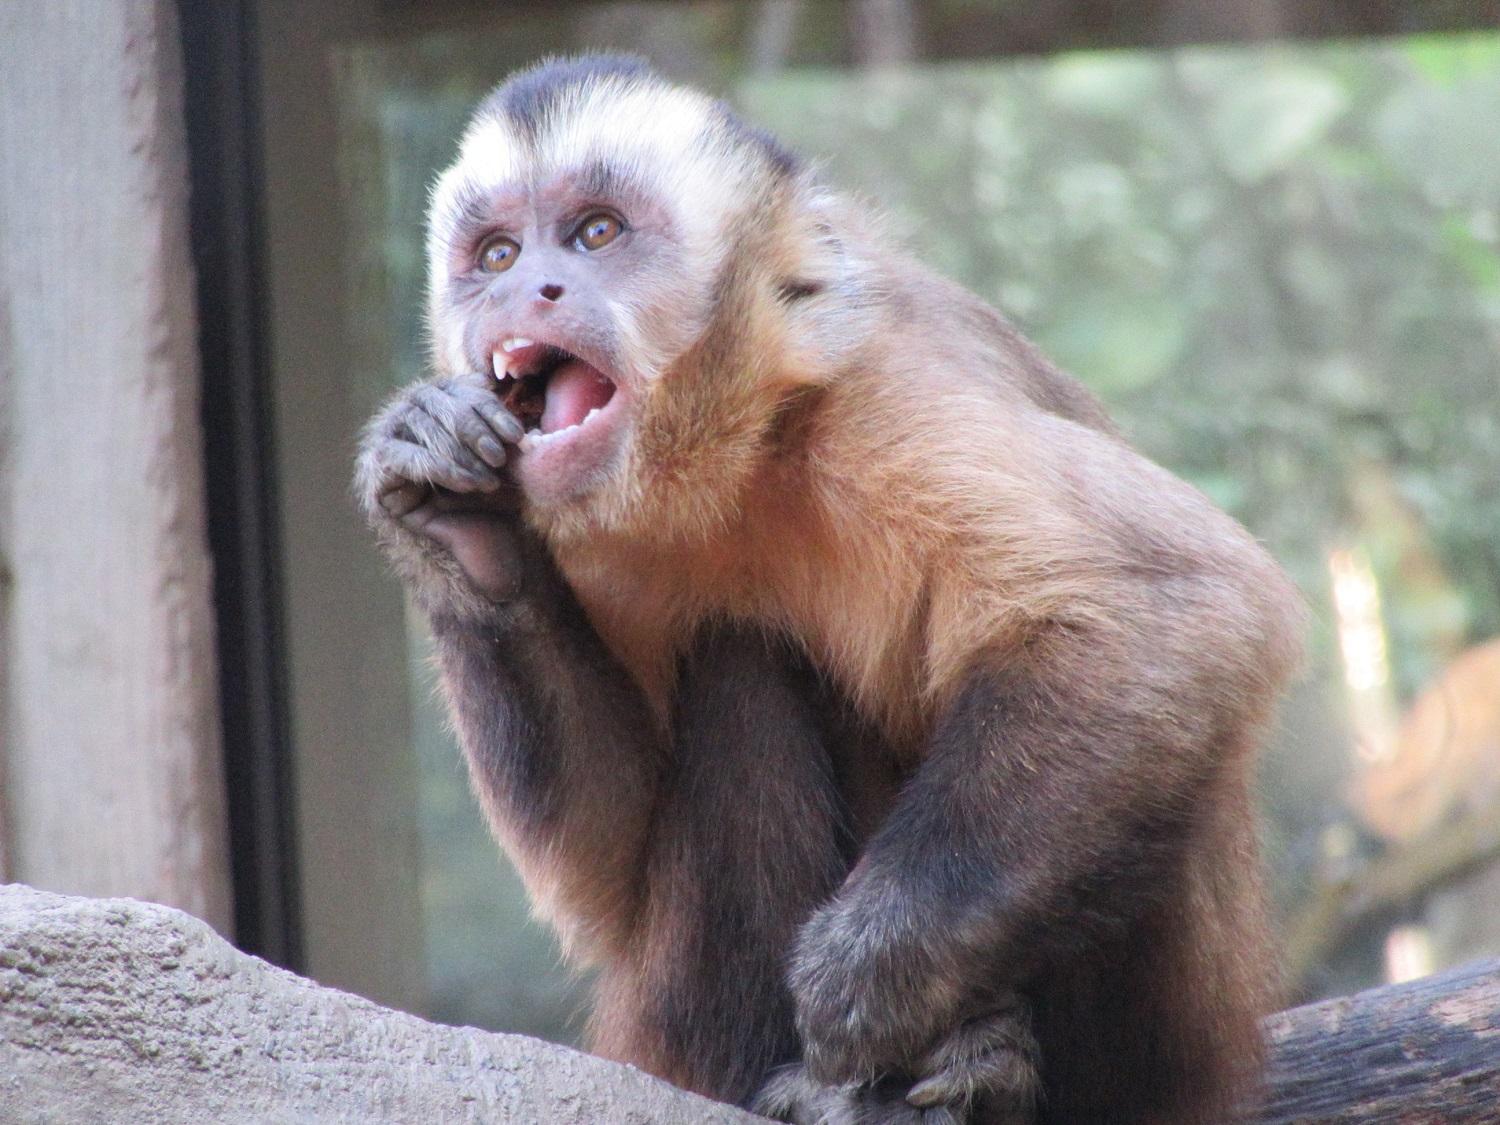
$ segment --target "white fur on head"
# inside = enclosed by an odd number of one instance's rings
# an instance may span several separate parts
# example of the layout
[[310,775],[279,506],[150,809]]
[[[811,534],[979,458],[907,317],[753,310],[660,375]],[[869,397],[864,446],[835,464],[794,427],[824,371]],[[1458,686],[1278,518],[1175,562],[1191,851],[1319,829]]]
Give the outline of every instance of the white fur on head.
[[[449,263],[451,234],[465,203],[504,191],[536,189],[554,178],[603,161],[621,170],[670,208],[688,260],[708,278],[718,271],[724,249],[723,229],[746,204],[753,178],[745,175],[744,140],[720,104],[697,91],[670,85],[645,68],[605,59],[596,71],[590,69],[591,60],[549,60],[508,80],[479,107],[463,138],[457,159],[436,181],[431,198],[427,243],[429,316],[438,366],[453,370],[463,363],[455,338],[444,339],[440,314]],[[545,79],[556,71],[557,86],[518,110],[505,96],[519,84]]]

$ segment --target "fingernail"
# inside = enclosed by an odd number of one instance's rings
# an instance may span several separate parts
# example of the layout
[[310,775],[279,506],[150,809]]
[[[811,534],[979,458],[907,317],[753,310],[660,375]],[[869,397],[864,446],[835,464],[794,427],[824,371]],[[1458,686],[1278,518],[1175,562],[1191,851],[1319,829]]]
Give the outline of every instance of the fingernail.
[[944,1097],[938,1084],[929,1080],[913,1086],[908,1092],[905,1099],[909,1105],[919,1108],[930,1108],[944,1103]]
[[420,491],[407,486],[389,491],[379,496],[378,501],[382,508],[393,517],[400,518],[419,506],[422,497]]
[[518,418],[505,409],[501,408],[492,412],[491,421],[509,441],[518,441],[524,436],[526,430]]
[[480,438],[476,444],[477,450],[482,458],[490,465],[495,468],[501,467],[506,462],[506,454],[503,446],[493,438],[485,436]]

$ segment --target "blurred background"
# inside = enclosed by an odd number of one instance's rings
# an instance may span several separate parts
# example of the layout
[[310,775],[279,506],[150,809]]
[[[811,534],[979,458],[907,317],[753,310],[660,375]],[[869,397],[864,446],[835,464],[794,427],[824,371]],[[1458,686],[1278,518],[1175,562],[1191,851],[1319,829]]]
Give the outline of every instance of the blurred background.
[[[1153,2],[914,0],[504,4],[265,2],[185,6],[152,25],[181,57],[201,380],[204,536],[217,575],[205,596],[215,632],[219,724],[201,745],[224,782],[222,877],[232,901],[215,921],[249,949],[322,980],[440,1020],[571,1039],[582,995],[485,831],[433,692],[427,640],[354,515],[347,484],[357,429],[395,387],[424,374],[422,226],[428,187],[451,158],[471,105],[509,71],[548,54],[600,47],[641,53],[669,75],[712,89],[825,169],[828,179],[885,207],[913,253],[985,296],[1101,397],[1137,447],[1197,485],[1261,537],[1297,580],[1311,609],[1310,658],[1264,754],[1260,799],[1291,1000],[1339,994],[1500,952],[1500,30],[1500,5],[1484,2]],[[58,796],[12,764],[6,795],[12,877],[97,894],[151,891],[73,878],[64,853],[43,871],[24,844],[37,806]],[[17,721],[40,682],[11,660],[5,713],[12,760],[45,758],[49,744]],[[8,614],[25,618],[25,566],[9,558]],[[8,374],[24,401],[21,361]]]

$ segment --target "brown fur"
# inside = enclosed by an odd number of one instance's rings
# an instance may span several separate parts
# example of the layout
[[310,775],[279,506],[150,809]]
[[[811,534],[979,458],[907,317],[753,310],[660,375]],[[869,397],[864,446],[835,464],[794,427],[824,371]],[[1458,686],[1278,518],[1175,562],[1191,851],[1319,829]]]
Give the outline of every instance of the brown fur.
[[[893,1071],[917,1080],[971,1059],[973,1082],[954,1079],[952,1118],[1023,1119],[1038,1064],[1045,1121],[1222,1121],[1247,1094],[1273,989],[1249,794],[1252,746],[1297,655],[1298,600],[1278,568],[1246,533],[1196,491],[1129,449],[1092,399],[975,297],[917,266],[859,207],[826,193],[809,173],[773,160],[709,113],[725,153],[703,192],[721,205],[719,266],[696,292],[662,272],[632,283],[638,318],[618,328],[644,378],[620,460],[584,494],[524,510],[559,571],[540,602],[569,604],[588,657],[622,696],[637,690],[653,748],[583,754],[611,724],[582,687],[563,702],[585,712],[568,758],[580,784],[564,836],[531,828],[501,779],[475,769],[490,818],[548,913],[604,971],[594,1024],[598,1049],[717,1096],[744,1099],[772,1062],[804,1063],[764,1105],[794,1117],[841,1105],[848,1120],[916,1120],[917,1111],[879,1085]],[[450,695],[472,764],[485,758],[506,722],[473,719],[485,693],[533,690],[472,666],[454,643],[446,653]],[[589,836],[609,798],[590,773],[623,763],[643,795],[623,798],[626,835]],[[721,651],[697,641],[723,621],[790,644],[788,657],[750,659],[743,638]],[[648,355],[657,286],[701,332]],[[814,874],[781,906],[760,882],[766,862]],[[754,990],[728,995],[713,976],[730,972],[737,940],[752,951]],[[761,724],[694,718],[697,699],[734,714],[733,699],[760,699]],[[791,954],[790,998],[757,977]],[[762,773],[770,743],[806,749]],[[990,1011],[1009,1013],[982,1035],[957,1031]],[[455,338],[443,301],[434,299],[436,339]],[[783,669],[806,660],[810,687],[782,682]],[[823,1090],[864,1082],[859,1106]],[[505,632],[482,606],[457,595],[467,614]],[[390,474],[366,468],[367,494],[389,487]],[[549,691],[575,673],[536,672]],[[715,1040],[715,1020],[743,1029]]]

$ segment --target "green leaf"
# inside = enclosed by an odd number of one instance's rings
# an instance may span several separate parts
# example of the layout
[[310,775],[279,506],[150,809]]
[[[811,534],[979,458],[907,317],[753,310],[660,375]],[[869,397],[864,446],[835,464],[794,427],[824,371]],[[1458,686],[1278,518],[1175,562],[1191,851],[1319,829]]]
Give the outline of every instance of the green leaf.
[[1406,54],[1421,73],[1433,81],[1451,85],[1473,76],[1500,71],[1500,37],[1492,34],[1418,36],[1405,41],[1404,48]]
[[1287,167],[1322,138],[1348,107],[1348,97],[1338,82],[1328,71],[1269,57],[1253,67],[1240,67],[1234,81],[1220,84],[1221,91],[1210,113],[1210,126],[1225,164],[1236,178],[1247,183],[1254,183]]
[[1145,387],[1167,372],[1182,353],[1187,336],[1183,310],[1176,303],[1156,294],[1089,298],[1070,308],[1068,317],[1042,333],[1042,346],[1105,398]]

